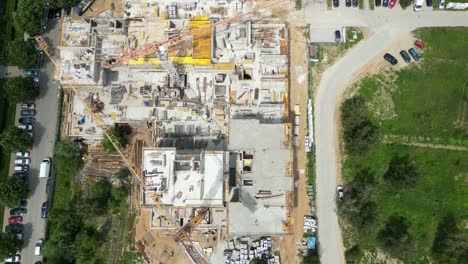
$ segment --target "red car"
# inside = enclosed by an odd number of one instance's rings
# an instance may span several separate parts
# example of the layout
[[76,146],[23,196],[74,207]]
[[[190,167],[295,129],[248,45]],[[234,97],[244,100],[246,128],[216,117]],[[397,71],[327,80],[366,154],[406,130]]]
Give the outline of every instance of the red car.
[[396,4],[396,1],[398,0],[390,0],[388,7],[388,8],[392,9]]
[[23,219],[22,216],[13,216],[8,219],[8,223],[13,224],[17,223],[21,223]]
[[421,49],[424,49],[425,48],[425,44],[421,41],[423,40],[416,40],[414,43],[415,46]]

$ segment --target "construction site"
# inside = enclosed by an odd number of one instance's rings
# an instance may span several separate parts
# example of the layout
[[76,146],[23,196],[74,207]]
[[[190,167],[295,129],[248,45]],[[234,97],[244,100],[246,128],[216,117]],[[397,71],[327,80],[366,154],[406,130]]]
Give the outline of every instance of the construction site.
[[[118,1],[97,1],[80,16],[74,14],[63,19],[60,45],[55,56],[59,69],[56,77],[64,90],[62,135],[86,145],[88,158],[83,171],[84,177],[113,179],[121,168],[128,167],[135,178],[134,197],[137,213],[133,238],[146,263],[249,263],[256,259],[272,263],[281,263],[280,251],[274,237],[293,233],[293,148],[297,143],[295,128],[289,102],[289,26],[274,15],[276,11],[291,7],[289,1],[201,0],[196,1],[142,0]],[[109,139],[118,149],[117,153],[107,153],[101,145],[111,128],[119,131],[123,127],[131,127],[126,146],[120,146]]]

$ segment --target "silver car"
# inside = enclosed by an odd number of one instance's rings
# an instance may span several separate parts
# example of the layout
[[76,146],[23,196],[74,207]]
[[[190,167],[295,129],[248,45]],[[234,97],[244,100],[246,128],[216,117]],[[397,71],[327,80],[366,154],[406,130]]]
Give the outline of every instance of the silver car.
[[337,192],[338,200],[341,201],[343,200],[344,195],[344,191],[342,186],[340,185],[338,185],[337,188]]

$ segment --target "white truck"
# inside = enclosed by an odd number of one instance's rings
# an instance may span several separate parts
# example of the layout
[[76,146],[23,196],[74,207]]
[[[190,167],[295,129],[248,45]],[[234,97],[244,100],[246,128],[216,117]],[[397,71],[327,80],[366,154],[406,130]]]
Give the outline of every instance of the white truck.
[[47,158],[43,159],[40,165],[40,169],[39,176],[41,178],[49,178],[50,172],[51,160],[50,158]]

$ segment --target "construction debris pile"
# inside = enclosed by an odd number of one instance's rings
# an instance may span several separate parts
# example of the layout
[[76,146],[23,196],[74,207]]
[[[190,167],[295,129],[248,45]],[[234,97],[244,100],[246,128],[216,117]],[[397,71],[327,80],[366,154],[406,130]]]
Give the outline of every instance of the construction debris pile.
[[271,264],[280,263],[279,256],[277,255],[273,255],[273,242],[271,237],[263,237],[259,239],[254,240],[251,242],[249,237],[247,238],[234,239],[229,241],[225,241],[225,251],[224,249],[225,263],[228,264],[247,264],[256,259],[266,261],[265,263]]

